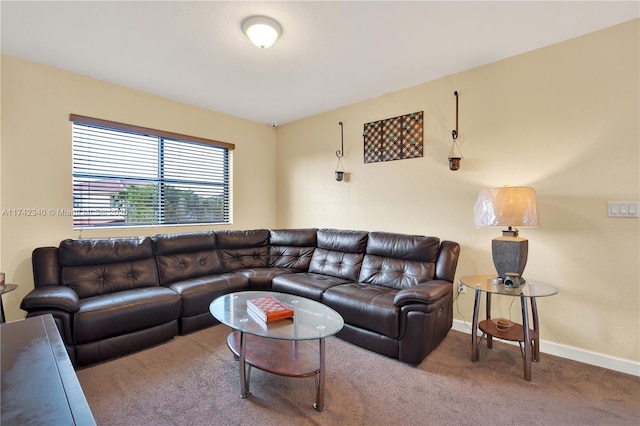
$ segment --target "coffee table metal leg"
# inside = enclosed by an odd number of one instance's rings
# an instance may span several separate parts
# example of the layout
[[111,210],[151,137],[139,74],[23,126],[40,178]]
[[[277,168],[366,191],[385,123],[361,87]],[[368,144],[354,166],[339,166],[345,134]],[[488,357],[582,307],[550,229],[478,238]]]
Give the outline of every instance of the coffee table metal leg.
[[241,398],[247,398],[250,394],[249,386],[250,370],[249,371],[249,375],[247,375],[246,366],[246,334],[240,330],[240,335],[239,366],[240,376]]
[[319,370],[316,381],[317,389],[316,401],[313,406],[317,411],[323,411],[325,407],[324,403],[325,389],[325,339],[320,337],[319,342]]

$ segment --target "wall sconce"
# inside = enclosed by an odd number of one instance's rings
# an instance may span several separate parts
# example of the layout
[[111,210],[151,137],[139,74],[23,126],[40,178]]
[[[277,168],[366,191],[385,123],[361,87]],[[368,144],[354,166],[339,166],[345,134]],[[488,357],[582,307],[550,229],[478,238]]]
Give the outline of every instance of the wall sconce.
[[452,132],[453,143],[448,157],[449,163],[449,167],[451,171],[455,171],[459,170],[460,166],[460,162],[463,157],[460,149],[457,143],[458,133],[458,92],[454,90],[454,95],[456,98],[456,128]]
[[[507,226],[508,228],[502,231],[503,235],[492,240],[492,254],[494,265],[499,276],[504,279],[509,275],[517,275],[521,278],[527,261],[528,253],[528,240],[519,236],[517,227],[540,227],[540,221],[538,213],[536,191],[530,187],[500,187],[502,188],[486,189],[480,192],[474,207],[475,227]],[[520,283],[524,283],[524,279],[520,278]]]
[[340,120],[339,125],[341,128],[341,149],[336,151],[336,156],[338,160],[337,166],[335,172],[335,178],[337,182],[343,181],[345,172],[344,173],[344,168],[342,164],[341,159],[343,156],[344,149],[343,128],[343,124]]

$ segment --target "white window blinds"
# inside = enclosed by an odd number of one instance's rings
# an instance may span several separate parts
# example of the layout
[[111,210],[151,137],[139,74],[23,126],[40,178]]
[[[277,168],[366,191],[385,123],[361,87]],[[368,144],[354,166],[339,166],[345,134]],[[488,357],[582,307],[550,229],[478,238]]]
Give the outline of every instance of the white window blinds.
[[232,212],[231,193],[232,159],[233,145],[214,141],[203,143],[203,139],[72,115],[73,131],[73,218],[74,228],[117,226],[135,226],[176,224],[231,223]]

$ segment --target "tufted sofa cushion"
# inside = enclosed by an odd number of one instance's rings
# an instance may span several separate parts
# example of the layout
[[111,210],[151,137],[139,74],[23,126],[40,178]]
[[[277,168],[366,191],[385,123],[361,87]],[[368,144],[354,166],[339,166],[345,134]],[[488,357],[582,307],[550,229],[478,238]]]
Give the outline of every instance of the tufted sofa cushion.
[[68,239],[61,242],[58,253],[61,272],[61,284],[72,288],[78,295],[80,299],[119,291],[158,286],[158,278],[151,241],[149,237],[133,238],[87,239],[72,240]]
[[389,257],[404,260],[410,260],[435,263],[438,256],[438,252],[440,244],[440,240],[436,237],[378,232],[371,232],[368,237],[366,253],[370,255],[375,255]]
[[359,276],[361,266],[367,244],[368,233],[363,231],[336,230],[334,229],[321,229],[317,231],[317,247],[313,254],[309,267],[309,273],[314,273],[321,274],[353,281],[357,281]]
[[266,268],[269,264],[269,230],[265,229],[243,231],[229,230],[216,231],[217,245],[219,249],[222,262],[225,271],[230,272],[251,268]]
[[173,283],[199,277],[224,273],[224,269],[218,252],[216,248],[216,240],[214,232],[199,232],[197,233],[169,234],[155,235],[152,239],[155,251],[161,285],[167,286]]
[[269,266],[272,268],[286,268],[295,271],[307,271],[316,245],[316,237],[317,229],[293,229],[289,230],[270,230],[270,255]]
[[396,289],[408,288],[420,283],[428,281],[434,278],[440,240],[435,237],[418,236],[376,232],[371,232],[369,236],[366,255],[364,257],[358,281],[365,284],[373,284]]

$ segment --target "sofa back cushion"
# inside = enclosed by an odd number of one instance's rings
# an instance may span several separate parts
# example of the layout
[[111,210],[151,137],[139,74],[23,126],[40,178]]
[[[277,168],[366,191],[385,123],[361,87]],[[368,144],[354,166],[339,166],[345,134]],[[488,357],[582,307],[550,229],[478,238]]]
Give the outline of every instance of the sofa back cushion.
[[174,234],[162,234],[156,235],[152,238],[161,285],[167,286],[175,282],[208,275],[225,273],[216,244],[216,235],[210,231],[201,232]]
[[270,230],[270,253],[269,266],[279,268],[287,268],[305,272],[308,271],[309,265],[316,245],[317,237],[316,238],[317,229],[298,229]]
[[224,230],[215,232],[218,247],[223,266],[226,272],[230,272],[244,269],[268,267],[269,261],[269,230],[265,229],[243,231],[237,230]]
[[309,268],[309,273],[317,273],[354,281],[358,280],[363,259],[367,244],[368,233],[364,231],[336,230],[335,229],[321,229],[317,231],[317,247],[313,253]]
[[61,242],[58,250],[59,264],[61,271],[61,284],[73,288],[80,298],[84,298],[109,293],[137,288],[159,286],[158,274],[153,254],[151,238],[147,237],[136,237],[134,238],[77,239],[68,239]]
[[439,238],[422,236],[377,232],[369,233],[366,252],[360,272],[359,282],[378,285],[396,289],[406,288],[433,279],[435,275],[436,264],[440,242]]

